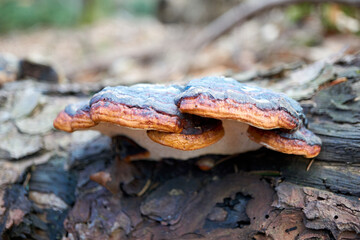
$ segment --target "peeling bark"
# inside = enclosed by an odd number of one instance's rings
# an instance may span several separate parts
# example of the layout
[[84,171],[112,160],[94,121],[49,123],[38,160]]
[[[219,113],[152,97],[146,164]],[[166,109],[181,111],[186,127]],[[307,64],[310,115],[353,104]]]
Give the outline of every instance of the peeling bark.
[[288,183],[281,183],[276,189],[278,197],[278,201],[274,205],[278,208],[285,208],[293,207],[301,210],[304,214],[306,227],[312,229],[326,229],[332,232],[332,233],[337,239],[341,232],[353,232],[360,233],[360,202],[358,198],[352,197],[347,197],[339,195],[326,191],[308,187],[300,187],[300,186]]

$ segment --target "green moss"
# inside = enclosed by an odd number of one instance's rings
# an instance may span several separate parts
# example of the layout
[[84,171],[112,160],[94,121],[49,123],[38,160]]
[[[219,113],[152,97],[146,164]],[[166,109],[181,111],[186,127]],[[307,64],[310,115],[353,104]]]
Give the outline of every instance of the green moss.
[[304,4],[297,4],[290,6],[286,9],[286,15],[289,20],[295,23],[300,21],[307,17],[311,14],[314,9],[314,7],[312,4],[306,3],[302,3]]
[[2,33],[17,29],[24,29],[42,26],[67,27],[76,25],[80,23],[90,23],[105,15],[111,14],[114,8],[113,9],[114,0],[37,0],[0,0],[0,32]]
[[14,29],[22,29],[42,25],[68,26],[77,22],[77,17],[79,10],[80,12],[79,6],[77,6],[69,0],[28,0],[24,1],[16,0],[2,0],[0,3],[0,32],[5,32]]

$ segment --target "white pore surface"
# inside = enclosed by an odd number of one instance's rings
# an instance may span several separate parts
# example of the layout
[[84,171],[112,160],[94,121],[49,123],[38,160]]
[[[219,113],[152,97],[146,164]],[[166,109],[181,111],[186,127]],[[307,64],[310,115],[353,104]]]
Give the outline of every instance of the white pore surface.
[[97,130],[106,135],[111,137],[117,135],[125,135],[150,152],[150,159],[157,160],[164,158],[172,158],[185,160],[207,154],[217,154],[230,155],[259,149],[262,146],[254,142],[249,139],[246,132],[248,128],[248,125],[243,123],[231,120],[223,120],[223,125],[225,132],[224,137],[216,143],[201,149],[190,151],[184,151],[161,145],[152,141],[147,135],[145,130],[139,130],[120,126],[108,123],[100,123],[89,130]]

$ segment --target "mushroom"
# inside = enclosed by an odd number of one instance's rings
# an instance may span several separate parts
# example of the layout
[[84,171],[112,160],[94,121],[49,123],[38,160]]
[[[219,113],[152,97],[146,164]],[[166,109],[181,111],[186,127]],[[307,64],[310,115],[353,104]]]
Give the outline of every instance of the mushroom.
[[91,129],[100,131],[108,136],[125,135],[131,138],[142,147],[149,151],[151,159],[171,158],[186,159],[207,154],[235,154],[258,149],[263,146],[286,153],[298,154],[310,157],[316,156],[320,150],[321,140],[303,126],[306,119],[300,104],[283,94],[242,84],[233,79],[221,77],[205,77],[207,78],[193,80],[184,87],[176,85],[167,86],[163,85],[139,84],[129,87],[124,86],[108,87],[93,96],[89,104],[71,105],[58,115],[54,122],[54,126],[58,129],[68,131]]
[[312,132],[307,129],[302,125],[299,129],[292,133],[284,130],[279,129],[271,130],[264,130],[249,126],[248,132],[250,139],[258,143],[263,145],[268,148],[271,149],[288,154],[304,155],[307,158],[311,158],[315,157],[320,153],[321,147],[321,139]]
[[[207,153],[205,147],[215,143],[223,137],[224,131],[220,120],[204,118],[187,114],[182,114],[178,109],[175,104],[174,98],[183,91],[183,87],[176,85],[167,86],[163,85],[139,84],[130,87],[122,86],[105,88],[101,91],[93,96],[89,103],[83,103],[70,105],[63,110],[54,121],[54,127],[60,130],[71,132],[77,130],[97,130],[108,136],[125,135],[133,140],[142,147],[146,148],[150,153],[149,158],[153,159],[170,158],[186,159]],[[172,133],[165,138],[160,135],[164,132]],[[155,143],[152,139],[170,146],[165,146]],[[149,130],[148,135],[145,130]]]
[[[309,158],[317,156],[321,148],[321,140],[310,131],[305,128],[304,124],[306,118],[299,103],[283,94],[264,89],[258,87],[248,86],[230,78],[220,77],[207,77],[200,79],[195,79],[188,83],[184,91],[177,99],[177,105],[181,112],[212,118],[221,119],[225,130],[225,136],[230,137],[235,134],[239,134],[239,131],[247,131],[249,137],[254,141],[268,148],[285,153],[292,154],[303,155]],[[232,128],[226,128],[231,122]],[[246,124],[250,125],[249,130]],[[271,129],[280,129],[278,130],[269,130]]]

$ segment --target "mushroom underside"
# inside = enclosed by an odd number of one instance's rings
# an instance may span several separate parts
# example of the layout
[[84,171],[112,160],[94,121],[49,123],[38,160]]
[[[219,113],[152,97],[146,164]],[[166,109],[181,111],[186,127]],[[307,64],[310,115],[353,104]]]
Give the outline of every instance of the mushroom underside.
[[[146,148],[150,152],[149,159],[158,160],[165,158],[174,158],[182,160],[185,160],[203,155],[211,154],[228,155],[246,152],[256,150],[263,146],[250,140],[247,134],[248,125],[243,123],[231,120],[223,120],[223,126],[225,134],[220,140],[213,144],[200,149],[188,151],[181,150],[159,144],[151,140],[148,136],[146,130],[128,128],[117,125],[102,122],[97,125],[85,130],[95,130],[99,131],[103,134],[112,137],[118,135],[125,135],[133,140],[142,147]],[[195,146],[198,143],[194,142]]]

